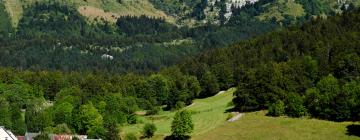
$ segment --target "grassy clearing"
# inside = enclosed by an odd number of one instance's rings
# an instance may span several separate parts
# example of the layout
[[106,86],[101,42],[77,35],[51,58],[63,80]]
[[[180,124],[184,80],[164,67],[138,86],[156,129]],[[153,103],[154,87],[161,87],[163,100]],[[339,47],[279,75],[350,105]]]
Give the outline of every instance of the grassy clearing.
[[342,123],[320,120],[304,118],[297,119],[285,117],[269,117],[265,116],[266,111],[260,111],[258,112],[246,113],[241,119],[235,122],[231,123],[225,123],[217,128],[202,134],[193,137],[194,140],[200,140],[204,139],[209,140],[237,140],[241,139],[262,140],[285,140],[289,139],[294,140],[359,140],[360,137],[352,136],[347,135],[347,126],[353,124],[350,122],[344,122]]
[[96,18],[97,17],[101,17],[105,19],[107,19],[112,22],[116,21],[116,18],[114,21],[114,17],[127,16],[129,15],[134,16],[138,16],[145,15],[150,17],[165,18],[168,22],[172,22],[176,21],[172,17],[165,14],[164,12],[157,9],[148,1],[146,0],[127,0],[125,1],[121,4],[116,1],[117,0],[113,0],[106,3],[100,3],[95,1],[93,2],[84,3],[84,2],[77,4],[79,5],[78,10],[81,14],[92,19]]
[[285,19],[284,16],[286,15],[295,17],[299,17],[305,15],[305,11],[302,6],[302,5],[290,0],[291,1],[279,0],[276,3],[268,5],[266,5],[264,6],[269,8],[267,12],[263,13],[259,16],[257,17],[261,20],[270,20],[274,18],[278,21]]
[[[221,94],[211,97],[204,99],[199,99],[194,101],[194,103],[186,108],[187,109],[193,112],[192,118],[195,125],[195,129],[193,135],[197,135],[205,133],[209,131],[226,122],[227,114],[225,110],[232,107],[228,105],[230,103],[233,97],[233,93],[236,89],[229,89],[229,90]],[[153,139],[161,139],[165,136],[171,134],[170,128],[173,116],[175,115],[175,112],[164,111],[158,115],[150,116],[141,116],[140,119],[142,123],[141,124],[133,125],[126,126],[122,128],[122,134],[130,133],[134,133],[140,137],[142,129],[146,122],[154,122],[157,128],[156,135]]]
[[[123,0],[123,3],[120,4],[117,0],[108,0],[104,3],[103,0],[86,0],[88,1],[80,0],[52,0],[57,1],[64,4],[71,5],[75,5],[78,9],[81,14],[89,18],[89,19],[93,19],[97,17],[103,18],[111,22],[116,21],[115,17],[131,15],[132,16],[137,16],[144,15],[152,17],[165,18],[169,22],[174,23],[175,19],[172,17],[167,15],[162,11],[157,9],[147,0]],[[49,1],[47,0],[4,0],[5,2],[6,9],[12,18],[13,25],[16,27],[23,14],[23,6],[26,6],[32,4],[37,1]]]
[[17,26],[20,19],[23,11],[22,6],[22,4],[20,0],[4,0],[5,4],[5,7],[11,18],[12,23],[15,27]]
[[[193,112],[193,121],[195,124],[195,129],[191,139],[198,140],[237,140],[241,139],[248,140],[278,140],[282,139],[301,140],[351,140],[360,140],[360,137],[347,135],[347,126],[354,124],[351,122],[341,122],[343,123],[329,121],[305,118],[271,117],[266,116],[266,111],[262,111],[247,113],[238,120],[234,122],[227,122],[228,113],[225,113],[225,110],[230,108],[229,103],[233,98],[232,93],[236,90],[233,88],[221,94],[204,99],[195,100],[194,103],[186,108],[187,109]],[[130,125],[122,127],[122,134],[123,136],[128,133],[135,133],[139,138],[141,135],[142,129],[145,123],[150,122],[154,123],[158,129],[155,135],[152,139],[159,140],[170,134],[170,126],[175,112],[165,111],[158,115],[150,116],[141,116],[145,113],[139,113],[141,123],[134,125]]]

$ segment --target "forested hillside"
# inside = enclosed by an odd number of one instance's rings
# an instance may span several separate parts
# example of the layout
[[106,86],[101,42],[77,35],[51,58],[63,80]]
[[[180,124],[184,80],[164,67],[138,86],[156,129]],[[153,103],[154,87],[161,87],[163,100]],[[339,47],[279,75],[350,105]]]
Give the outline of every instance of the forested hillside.
[[266,109],[270,109],[270,115],[276,116],[285,114],[294,117],[298,117],[308,115],[318,118],[340,121],[349,120],[359,120],[359,99],[360,94],[359,87],[359,70],[360,64],[359,50],[360,10],[355,10],[344,14],[343,16],[335,16],[327,20],[319,19],[309,22],[299,28],[295,27],[271,33],[248,41],[244,41],[240,43],[227,48],[211,51],[202,55],[196,59],[189,60],[180,66],[183,72],[197,77],[200,81],[209,75],[216,77],[212,82],[205,85],[208,86],[208,91],[206,96],[214,95],[218,88],[225,89],[233,86],[237,86],[237,90],[233,101],[236,106],[235,110],[244,111],[248,111]]
[[[90,17],[84,14],[86,9],[78,10],[82,6],[94,6],[110,13],[118,6],[132,7],[127,5],[136,6],[136,1],[112,1],[107,2],[93,1],[54,1],[31,0],[27,1],[10,1],[4,1],[0,4],[5,10],[1,11],[2,20],[1,24],[0,61],[1,66],[12,67],[22,70],[28,69],[37,71],[42,70],[58,70],[66,72],[78,71],[124,73],[129,72],[144,73],[161,70],[161,68],[173,65],[183,60],[188,56],[192,56],[213,48],[224,47],[236,42],[266,33],[281,28],[301,24],[313,18],[325,17],[341,13],[341,9],[353,9],[357,3],[347,0],[342,3],[332,2],[327,3],[321,0],[309,1],[293,1],[263,0],[245,4],[233,3],[229,1],[150,1],[154,7],[164,11],[169,15],[177,17],[177,23],[169,22],[168,17],[136,14],[123,14],[115,15],[107,13],[113,21],[109,21],[106,17]],[[21,16],[16,17],[14,12],[21,11]],[[13,21],[13,28],[9,25],[9,20]],[[20,18],[14,25],[14,18]],[[21,10],[13,9],[20,6]],[[111,2],[116,7],[110,7]],[[139,4],[144,6],[148,4]]]
[[[114,25],[106,20],[99,19],[95,22],[89,22],[73,7],[54,2],[52,3],[35,3],[31,6],[24,8],[24,16],[19,22],[13,33],[5,33],[1,39],[1,65],[20,69],[43,70],[60,70],[65,72],[76,71],[121,72],[145,72],[154,70],[158,70],[162,67],[172,65],[178,62],[187,56],[196,54],[206,49],[224,46],[232,42],[258,35],[271,30],[279,25],[272,23],[257,23],[256,18],[244,24],[244,28],[236,28],[241,25],[233,25],[221,26],[211,25],[194,28],[176,26],[167,22],[161,18],[153,18],[144,16],[134,17],[130,16],[120,17]],[[111,60],[101,56],[111,56]]]

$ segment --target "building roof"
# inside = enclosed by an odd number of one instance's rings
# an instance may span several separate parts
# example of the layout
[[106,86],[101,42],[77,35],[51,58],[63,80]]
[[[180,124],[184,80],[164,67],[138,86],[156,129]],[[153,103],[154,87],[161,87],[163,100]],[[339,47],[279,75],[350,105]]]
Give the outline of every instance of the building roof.
[[8,137],[9,135],[11,139],[16,140],[17,140],[17,139],[13,133],[5,128],[4,126],[0,126],[0,129],[2,129],[6,132],[4,133],[7,133]]

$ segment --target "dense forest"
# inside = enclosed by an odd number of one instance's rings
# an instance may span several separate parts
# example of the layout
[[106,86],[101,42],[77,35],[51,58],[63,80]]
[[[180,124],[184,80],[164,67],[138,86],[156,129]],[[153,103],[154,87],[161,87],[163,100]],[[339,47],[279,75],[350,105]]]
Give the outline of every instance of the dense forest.
[[[7,23],[12,23],[4,10],[1,19],[5,21],[1,23],[2,29],[8,31],[2,31],[0,49],[1,50],[0,65],[7,67],[14,67],[20,70],[28,69],[37,71],[44,70],[60,70],[65,72],[78,71],[98,72],[125,73],[130,71],[135,72],[145,73],[178,63],[186,57],[197,54],[205,50],[227,46],[232,43],[269,32],[281,27],[296,24],[291,22],[292,16],[288,17],[289,21],[285,21],[280,23],[275,21],[259,21],[256,17],[266,10],[261,6],[266,2],[261,2],[251,5],[247,5],[239,9],[234,9],[232,18],[220,25],[207,24],[202,26],[191,27],[174,25],[166,22],[162,19],[142,16],[138,17],[126,16],[119,18],[117,24],[112,24],[100,18],[91,22],[77,12],[75,7],[55,2],[38,2],[24,8],[23,17],[19,22],[19,26],[12,30]],[[113,57],[113,60],[103,59],[102,55],[109,55]],[[306,17],[298,22],[306,21]]]
[[214,50],[204,54],[196,59],[191,59],[179,66],[183,72],[197,77],[200,81],[209,75],[213,75],[215,80],[211,84],[207,90],[203,84],[203,90],[214,91],[206,93],[210,96],[219,91],[210,88],[217,87],[224,89],[237,85],[237,92],[234,94],[235,98],[233,101],[236,106],[235,110],[246,111],[250,111],[271,108],[274,110],[285,108],[284,113],[290,116],[297,117],[308,115],[319,118],[338,121],[353,120],[359,120],[359,99],[360,94],[359,87],[359,44],[360,10],[355,10],[327,19],[315,19],[299,27],[293,27],[267,34],[258,38],[242,42],[227,48]]

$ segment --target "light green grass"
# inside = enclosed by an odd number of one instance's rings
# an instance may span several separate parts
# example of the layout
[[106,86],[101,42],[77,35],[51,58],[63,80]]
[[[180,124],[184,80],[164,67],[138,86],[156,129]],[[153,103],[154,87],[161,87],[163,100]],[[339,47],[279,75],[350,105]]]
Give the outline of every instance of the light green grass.
[[305,11],[303,8],[301,4],[299,4],[292,0],[278,0],[273,4],[268,4],[264,6],[268,8],[267,12],[265,12],[258,16],[258,19],[263,20],[270,20],[274,18],[278,21],[281,21],[285,19],[284,16],[286,15],[296,17],[304,16],[305,15]]
[[[186,109],[193,112],[192,118],[194,123],[195,127],[193,135],[197,135],[205,133],[209,131],[226,122],[227,114],[225,111],[230,108],[229,104],[233,97],[234,88],[233,88],[221,94],[211,97],[204,99],[198,99],[194,101],[193,105],[188,107],[184,109]],[[165,136],[171,134],[171,123],[175,112],[165,111],[159,115],[143,117],[139,117],[142,122],[143,123],[139,124],[126,126],[122,128],[122,134],[130,133],[134,133],[140,137],[144,123],[148,122],[152,122],[156,125],[157,129],[155,139],[161,139]]]
[[297,119],[285,117],[271,117],[265,116],[266,112],[264,111],[260,111],[258,112],[246,113],[242,118],[235,122],[231,123],[225,123],[217,128],[202,134],[193,137],[194,140],[261,140],[359,140],[360,137],[352,136],[347,135],[347,126],[353,124],[350,122],[345,122],[341,123],[314,119],[303,118]]
[[[106,17],[110,15],[123,16],[131,15],[132,16],[136,16],[145,15],[151,17],[158,17],[165,18],[169,22],[173,23],[176,20],[172,17],[167,15],[162,11],[157,9],[147,0],[123,0],[123,3],[121,4],[115,0],[108,0],[104,3],[103,0],[87,0],[87,3],[83,0],[51,0],[56,1],[65,4],[70,5],[74,5],[79,8],[81,7],[88,6],[92,7],[97,8],[100,13],[96,13],[93,15],[98,15]],[[49,0],[4,0],[5,2],[6,9],[10,15],[12,19],[13,25],[16,27],[23,14],[23,6],[27,6],[36,2],[36,1],[43,2]],[[92,10],[88,12],[93,12]],[[105,11],[106,13],[102,12]]]

